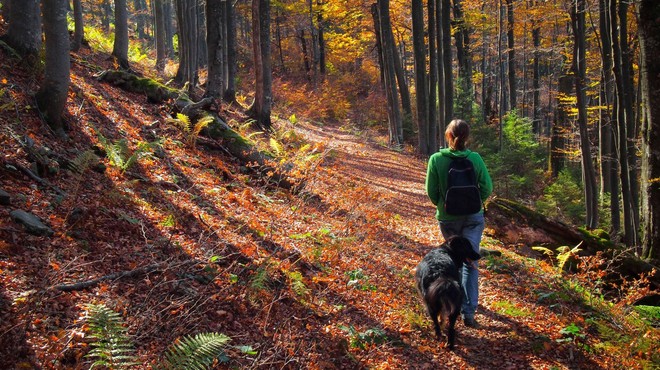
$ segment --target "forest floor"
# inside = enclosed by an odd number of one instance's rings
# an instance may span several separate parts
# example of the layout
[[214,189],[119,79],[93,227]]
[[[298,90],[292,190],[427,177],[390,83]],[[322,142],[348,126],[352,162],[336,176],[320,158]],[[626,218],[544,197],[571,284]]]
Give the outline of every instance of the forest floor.
[[[56,369],[89,368],[94,359],[88,356],[92,342],[85,319],[87,304],[103,304],[121,315],[133,343],[138,368],[156,367],[169,345],[185,335],[219,331],[232,339],[218,368],[301,369],[572,369],[649,368],[658,365],[658,328],[634,326],[628,320],[637,316],[624,304],[610,305],[598,297],[595,279],[578,280],[561,273],[550,263],[530,258],[525,246],[495,240],[488,228],[481,247],[503,253],[481,261],[479,328],[466,328],[459,320],[457,350],[449,351],[435,337],[413,280],[415,267],[426,252],[442,243],[433,208],[424,192],[425,161],[415,156],[411,149],[389,150],[384,134],[343,125],[275,119],[276,136],[289,152],[295,152],[304,185],[297,194],[266,184],[225,152],[189,144],[179,129],[166,121],[170,106],[150,104],[146,98],[97,81],[94,74],[113,65],[106,57],[84,50],[72,56],[72,82],[66,116],[69,140],[58,140],[40,120],[31,97],[39,86],[31,71],[4,54],[0,66],[0,188],[11,195],[11,205],[0,205],[0,369]],[[79,173],[62,168],[43,176],[48,183],[35,181],[17,168],[30,168],[29,142],[71,160],[99,146],[99,133],[111,143],[123,139],[134,152],[141,142],[160,142],[126,170],[102,157],[103,169],[84,166]],[[9,217],[15,208],[31,212],[55,231],[52,236],[31,236]],[[63,291],[58,286],[146,267],[150,271],[103,281],[85,288]],[[219,114],[240,127],[246,120],[235,106]],[[266,135],[255,135],[253,140],[269,143]]]

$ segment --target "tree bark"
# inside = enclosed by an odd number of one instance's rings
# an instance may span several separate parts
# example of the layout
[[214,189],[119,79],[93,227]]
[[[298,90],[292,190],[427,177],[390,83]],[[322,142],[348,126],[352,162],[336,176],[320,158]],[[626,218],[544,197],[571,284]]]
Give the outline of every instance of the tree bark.
[[257,126],[262,129],[268,131],[271,129],[272,82],[272,74],[270,50],[270,0],[252,0],[252,13],[253,39],[252,43],[255,74],[255,98],[253,103],[248,110],[248,115],[254,119]]
[[448,124],[454,117],[453,108],[454,100],[452,64],[451,37],[451,4],[450,0],[441,0],[437,3],[440,4],[440,11],[441,17],[439,21],[441,32],[443,71],[441,75],[444,86],[443,90],[444,94],[440,97],[444,102],[443,106],[444,110],[441,114],[442,118],[441,123],[442,127]]
[[83,43],[84,35],[83,12],[81,0],[73,0],[74,20],[75,26],[73,42],[71,48],[74,51],[78,51]]
[[5,35],[2,38],[21,55],[27,59],[29,64],[34,65],[39,61],[39,53],[42,45],[41,30],[41,20],[39,4],[39,0],[22,0],[19,7],[18,3],[12,5],[9,11],[10,13],[9,18],[10,24]]
[[129,40],[128,37],[128,15],[126,3],[126,0],[115,0],[115,39],[112,53],[121,69],[129,70],[128,53]]
[[165,67],[167,55],[167,51],[166,36],[164,8],[163,0],[153,0],[154,16],[155,33],[156,49],[156,53],[157,57],[156,62],[156,69],[161,72]]
[[62,117],[66,104],[70,79],[70,45],[67,27],[67,0],[44,0],[43,4],[44,22],[44,29],[46,44],[45,67],[45,78],[42,86],[35,96],[39,110],[51,128],[60,136],[64,136]]
[[226,55],[225,48],[225,42],[223,29],[224,13],[225,8],[223,0],[207,0],[206,5],[207,26],[208,60],[208,73],[205,96],[217,98],[221,97],[225,86],[224,79],[225,64],[224,56]]
[[402,120],[399,105],[398,95],[396,89],[396,78],[394,62],[394,40],[392,36],[389,7],[389,0],[378,0],[378,12],[381,31],[381,42],[383,50],[383,58],[385,83],[385,87],[388,104],[389,137],[390,145],[397,147],[403,144],[403,135]]
[[418,152],[426,157],[432,153],[429,141],[429,134],[428,107],[429,101],[427,91],[426,56],[424,38],[424,14],[422,0],[412,0],[411,8],[412,16],[413,40],[413,47],[415,67],[416,111],[416,121],[418,129]]
[[574,0],[575,2],[571,9],[571,15],[573,28],[574,42],[573,67],[578,113],[578,123],[580,134],[580,142],[583,184],[585,195],[586,217],[585,224],[588,229],[595,229],[598,225],[598,194],[589,138],[586,96],[586,68],[585,23],[585,0]]
[[226,41],[225,72],[225,87],[223,95],[223,99],[227,102],[232,103],[236,101],[236,75],[237,71],[236,42],[236,24],[234,7],[232,1],[225,1],[225,9],[224,13],[225,17],[224,25],[224,29]]
[[509,104],[511,110],[516,109],[517,101],[516,72],[515,46],[514,31],[514,7],[513,0],[506,0],[507,8],[507,46],[508,50],[507,55],[508,72],[509,94],[510,101]]
[[641,0],[637,8],[639,23],[641,53],[640,78],[642,86],[642,141],[641,145],[642,159],[641,209],[642,219],[641,225],[642,235],[642,257],[660,262],[660,64],[657,59],[660,52],[660,3],[653,0]]

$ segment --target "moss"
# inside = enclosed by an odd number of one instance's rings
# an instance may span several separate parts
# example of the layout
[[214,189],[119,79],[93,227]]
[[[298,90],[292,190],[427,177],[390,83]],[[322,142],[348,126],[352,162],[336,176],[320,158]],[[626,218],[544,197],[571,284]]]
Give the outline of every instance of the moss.
[[603,230],[600,229],[588,230],[584,228],[578,228],[578,230],[588,244],[597,250],[604,251],[614,249],[620,249],[620,247],[610,240],[609,234]]

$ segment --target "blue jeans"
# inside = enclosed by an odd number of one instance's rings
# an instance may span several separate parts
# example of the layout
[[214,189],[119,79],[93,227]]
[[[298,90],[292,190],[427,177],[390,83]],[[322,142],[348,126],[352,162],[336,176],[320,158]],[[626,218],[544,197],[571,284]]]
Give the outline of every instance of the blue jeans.
[[[485,226],[484,214],[480,213],[466,216],[458,220],[446,221],[439,221],[440,230],[444,238],[447,239],[452,236],[462,236],[470,241],[475,251],[479,252],[479,247]],[[461,269],[462,283],[465,298],[462,306],[461,313],[464,318],[473,318],[478,304],[478,298],[479,294],[478,287],[478,269],[468,265],[464,265]],[[477,261],[474,261],[474,266],[477,266]]]

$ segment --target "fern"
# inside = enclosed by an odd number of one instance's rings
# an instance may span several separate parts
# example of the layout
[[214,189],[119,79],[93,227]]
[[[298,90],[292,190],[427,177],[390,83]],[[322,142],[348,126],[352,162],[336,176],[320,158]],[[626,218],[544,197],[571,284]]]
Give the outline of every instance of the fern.
[[103,366],[112,369],[124,369],[136,364],[136,358],[131,354],[134,350],[126,328],[120,315],[116,312],[102,304],[89,304],[85,306],[86,310],[85,319],[87,323],[87,331],[94,340],[90,345],[93,349],[85,356],[97,359],[90,367]]
[[75,158],[70,162],[69,166],[71,170],[76,172],[77,174],[81,175],[89,169],[92,165],[98,161],[98,157],[92,150],[88,150],[81,153]]
[[99,142],[103,148],[109,161],[110,165],[117,167],[123,172],[124,172],[136,163],[144,156],[150,154],[161,145],[161,141],[147,142],[138,142],[136,150],[132,152],[129,147],[128,142],[125,138],[123,138],[113,143],[106,138],[99,132],[97,130],[97,135]]
[[294,271],[287,274],[290,281],[290,285],[293,292],[299,296],[306,296],[310,291],[308,287],[304,283],[302,274],[298,271]]
[[181,128],[185,133],[189,133],[191,130],[191,125],[190,118],[186,115],[182,113],[177,113],[176,118],[169,118],[165,121],[168,123],[174,124],[176,126]]
[[217,359],[223,362],[227,362],[227,358],[224,352],[224,348],[231,339],[225,335],[217,333],[201,333],[194,336],[185,336],[171,346],[165,356],[165,361],[163,364],[163,369],[175,369],[179,370],[186,369],[207,369]]
[[260,266],[257,270],[254,275],[251,279],[250,284],[251,289],[256,291],[267,290],[269,284],[271,280],[269,269],[269,265],[267,263],[263,266]]
[[186,115],[182,113],[177,113],[177,118],[169,118],[165,121],[181,128],[186,138],[187,145],[194,146],[197,139],[202,130],[214,121],[214,118],[209,115],[200,118],[193,127],[191,124],[190,118]]
[[269,143],[270,141],[270,146],[276,156],[282,156],[284,152],[284,149],[281,143],[275,139],[276,138],[271,137]]

